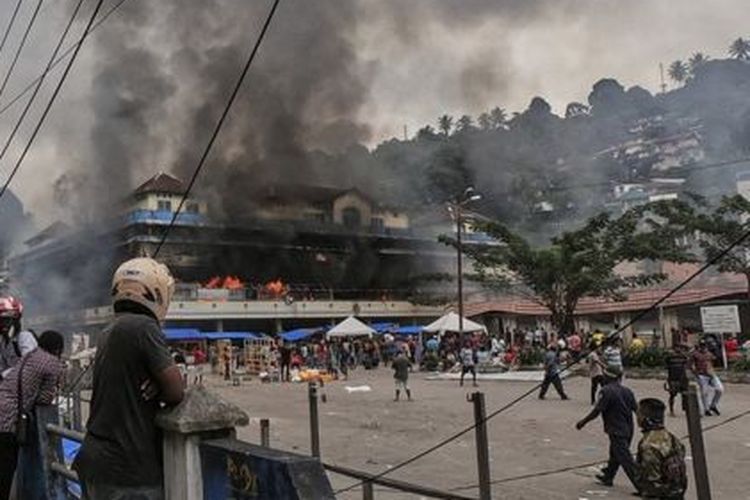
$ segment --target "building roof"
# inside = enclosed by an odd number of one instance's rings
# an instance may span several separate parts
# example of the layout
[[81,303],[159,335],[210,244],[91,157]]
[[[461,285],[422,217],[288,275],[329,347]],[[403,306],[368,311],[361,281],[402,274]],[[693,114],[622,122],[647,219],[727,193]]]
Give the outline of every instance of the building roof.
[[170,175],[163,172],[160,172],[148,180],[136,189],[133,194],[137,195],[151,193],[164,193],[180,195],[184,194],[186,189],[182,181],[173,176]]
[[25,244],[30,247],[36,246],[49,240],[58,238],[72,231],[72,227],[61,221],[57,221],[52,224],[25,241]]
[[[585,298],[580,301],[575,313],[577,315],[605,314],[640,311],[648,308],[667,293],[669,289],[645,289],[630,291],[625,301],[616,301],[602,298]],[[466,316],[473,317],[490,313],[500,313],[530,316],[550,316],[549,310],[533,301],[519,297],[507,296],[490,301],[465,305]],[[738,283],[723,286],[686,288],[678,291],[662,303],[662,307],[671,307],[692,305],[740,293],[747,293],[746,285]]]

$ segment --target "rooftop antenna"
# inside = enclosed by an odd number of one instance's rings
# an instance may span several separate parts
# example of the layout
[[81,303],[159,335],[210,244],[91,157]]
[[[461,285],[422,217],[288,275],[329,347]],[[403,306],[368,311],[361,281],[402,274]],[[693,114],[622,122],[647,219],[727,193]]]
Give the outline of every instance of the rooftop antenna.
[[666,93],[666,90],[667,86],[665,81],[664,72],[664,67],[663,63],[659,63],[660,76],[660,80],[661,94]]

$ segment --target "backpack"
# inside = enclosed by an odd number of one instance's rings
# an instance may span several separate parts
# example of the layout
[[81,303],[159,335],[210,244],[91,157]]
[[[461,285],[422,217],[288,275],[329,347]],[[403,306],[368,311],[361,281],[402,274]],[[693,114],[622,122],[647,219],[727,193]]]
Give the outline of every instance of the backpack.
[[683,493],[687,489],[688,481],[685,459],[684,449],[674,435],[670,434],[671,444],[672,444],[670,452],[664,459],[662,465],[662,471],[663,485],[668,491],[676,493]]

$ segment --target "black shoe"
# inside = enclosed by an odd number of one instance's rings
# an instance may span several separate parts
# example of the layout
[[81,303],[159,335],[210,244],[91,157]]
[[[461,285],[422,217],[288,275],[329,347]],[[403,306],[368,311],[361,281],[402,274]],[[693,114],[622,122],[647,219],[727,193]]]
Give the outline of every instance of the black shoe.
[[705,416],[708,417],[713,416],[713,415],[710,410],[706,410],[705,412]]
[[712,407],[708,410],[712,412],[717,416],[720,416],[721,414],[717,407],[715,406]]
[[538,399],[541,400],[545,400],[545,397],[543,396],[538,396]]
[[565,395],[561,397],[561,400],[569,400],[570,398],[566,395]]
[[604,486],[611,487],[613,486],[613,479],[611,479],[607,477],[603,474],[597,474],[595,477],[598,482],[602,485]]

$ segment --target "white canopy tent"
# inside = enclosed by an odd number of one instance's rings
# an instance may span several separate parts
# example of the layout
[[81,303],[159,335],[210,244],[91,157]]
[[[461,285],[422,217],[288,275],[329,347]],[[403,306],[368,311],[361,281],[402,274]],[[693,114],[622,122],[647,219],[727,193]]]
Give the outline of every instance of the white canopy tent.
[[337,338],[358,337],[362,336],[373,337],[371,336],[377,332],[375,330],[357,319],[353,316],[350,316],[327,332],[326,337],[328,339]]
[[[446,332],[459,332],[459,315],[454,312],[450,312],[423,328],[423,332],[444,334]],[[480,324],[465,318],[463,320],[463,333],[472,333],[482,331],[486,331],[486,327]]]

